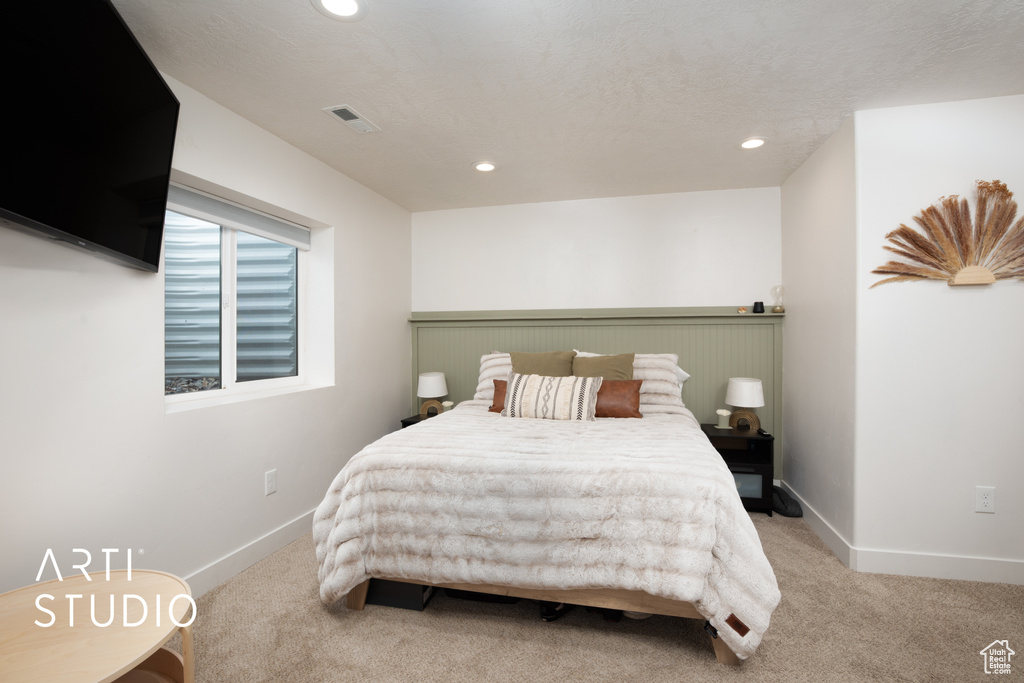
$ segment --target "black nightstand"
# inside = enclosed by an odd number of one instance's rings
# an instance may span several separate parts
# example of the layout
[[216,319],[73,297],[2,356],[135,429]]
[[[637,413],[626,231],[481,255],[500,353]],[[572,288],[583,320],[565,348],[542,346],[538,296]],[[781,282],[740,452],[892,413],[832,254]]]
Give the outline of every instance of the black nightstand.
[[719,429],[713,424],[701,424],[702,429],[734,475],[738,491],[745,509],[752,511],[762,511],[772,516],[773,490],[773,445],[774,439],[772,435],[751,430],[733,429],[729,430]]
[[416,424],[424,420],[434,416],[436,414],[421,415],[423,414],[418,414],[413,416],[405,418],[401,420],[401,428],[405,428]]

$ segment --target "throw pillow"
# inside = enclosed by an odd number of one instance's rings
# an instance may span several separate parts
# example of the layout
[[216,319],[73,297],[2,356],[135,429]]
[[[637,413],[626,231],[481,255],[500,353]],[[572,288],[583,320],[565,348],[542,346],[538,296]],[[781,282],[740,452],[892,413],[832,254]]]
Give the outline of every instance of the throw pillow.
[[596,401],[603,378],[570,377],[556,377],[536,375],[525,375],[513,372],[507,381],[505,406],[502,415],[507,417],[561,420],[594,421],[595,417]]

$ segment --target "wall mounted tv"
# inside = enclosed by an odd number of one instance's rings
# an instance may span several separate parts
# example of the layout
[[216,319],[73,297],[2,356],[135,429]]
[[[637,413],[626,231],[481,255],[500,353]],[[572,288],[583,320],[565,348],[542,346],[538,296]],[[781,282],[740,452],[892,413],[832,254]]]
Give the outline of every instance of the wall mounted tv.
[[179,103],[109,0],[50,0],[12,3],[4,8],[0,33],[0,185],[0,224],[59,240],[129,266],[154,272],[158,269],[171,164]]

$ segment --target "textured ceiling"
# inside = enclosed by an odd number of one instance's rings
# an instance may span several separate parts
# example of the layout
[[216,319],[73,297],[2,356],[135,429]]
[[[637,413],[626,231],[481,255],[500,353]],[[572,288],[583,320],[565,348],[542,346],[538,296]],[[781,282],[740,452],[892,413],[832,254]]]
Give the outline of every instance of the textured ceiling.
[[[366,19],[352,23],[334,21],[315,11],[308,0],[112,0],[159,69],[411,211],[570,199],[780,185],[854,110],[1024,93],[1024,1],[1008,0],[371,0]],[[359,135],[320,110],[346,103],[381,128],[382,132]],[[769,144],[755,152],[738,150],[738,142],[755,135],[768,137]],[[482,175],[471,167],[482,158],[498,163],[498,171]]]

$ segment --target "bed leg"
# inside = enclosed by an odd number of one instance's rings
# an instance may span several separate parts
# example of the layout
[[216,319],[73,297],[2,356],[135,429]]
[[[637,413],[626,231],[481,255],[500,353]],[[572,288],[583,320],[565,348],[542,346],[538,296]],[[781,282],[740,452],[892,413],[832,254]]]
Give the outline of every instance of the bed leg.
[[354,588],[347,594],[347,608],[355,610],[362,610],[365,605],[370,580],[368,579]]
[[726,664],[736,666],[740,665],[740,660],[736,655],[721,638],[712,638],[712,642],[717,661],[721,664]]
[[712,639],[712,643],[717,661],[721,664],[725,664],[737,666],[741,663],[737,656],[719,636],[717,631],[709,622],[705,622],[705,629],[710,635]]

